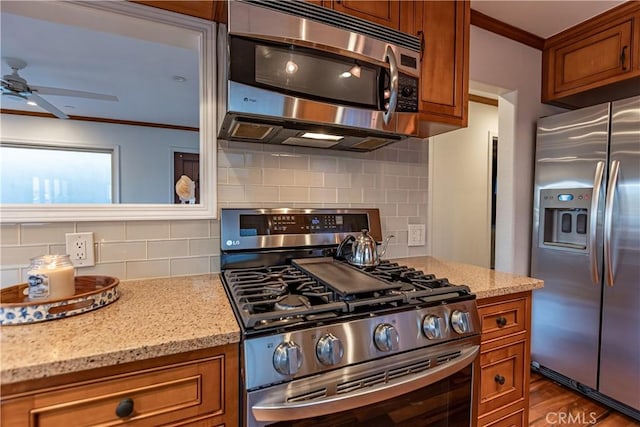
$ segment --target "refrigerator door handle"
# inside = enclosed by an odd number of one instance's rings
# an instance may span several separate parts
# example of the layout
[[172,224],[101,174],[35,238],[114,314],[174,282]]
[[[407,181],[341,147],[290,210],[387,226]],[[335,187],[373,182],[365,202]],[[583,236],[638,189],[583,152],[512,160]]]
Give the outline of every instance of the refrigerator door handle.
[[602,161],[598,161],[596,167],[594,179],[593,188],[590,211],[590,221],[589,244],[589,260],[591,267],[592,280],[595,285],[600,285],[600,276],[598,271],[597,240],[596,242],[597,230],[597,217],[598,205],[604,172],[605,163]]
[[615,196],[615,190],[617,186],[617,182],[619,173],[619,168],[620,162],[617,160],[613,160],[611,164],[606,197],[605,208],[604,239],[604,256],[606,271],[607,284],[612,287],[614,284],[614,280],[611,245],[612,228],[613,216],[613,207]]

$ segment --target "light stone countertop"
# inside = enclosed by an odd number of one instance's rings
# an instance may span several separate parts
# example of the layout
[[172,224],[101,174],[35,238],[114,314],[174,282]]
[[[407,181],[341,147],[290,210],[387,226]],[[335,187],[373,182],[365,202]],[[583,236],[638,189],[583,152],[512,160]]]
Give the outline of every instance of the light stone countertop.
[[0,326],[0,381],[5,384],[147,359],[238,342],[240,338],[240,330],[217,273],[203,275],[143,280],[125,280],[118,285],[121,295],[114,303],[96,310],[65,318],[30,324]]
[[478,299],[486,298],[539,289],[543,287],[543,281],[539,279],[497,271],[482,267],[443,260],[428,256],[392,259],[390,261],[404,264],[427,273],[435,274],[439,278],[447,278],[451,284],[467,285]]
[[[31,324],[0,326],[0,381],[5,384],[147,359],[239,342],[240,330],[217,273],[195,276],[122,281],[119,286],[121,295],[118,301],[97,310],[66,318]],[[466,284],[479,299],[543,288],[542,280],[492,270],[476,266],[440,260],[432,257],[412,257],[391,260],[440,277],[447,277],[452,284]]]

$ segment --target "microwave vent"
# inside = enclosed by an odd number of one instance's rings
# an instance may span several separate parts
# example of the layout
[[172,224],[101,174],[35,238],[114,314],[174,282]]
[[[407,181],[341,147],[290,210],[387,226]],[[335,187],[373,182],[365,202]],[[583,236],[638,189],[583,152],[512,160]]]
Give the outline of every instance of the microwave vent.
[[242,0],[245,2],[289,14],[309,19],[339,28],[376,38],[383,41],[404,47],[415,52],[420,52],[421,42],[420,38],[377,24],[304,1],[294,0],[281,0],[277,1],[269,0]]
[[264,124],[260,124],[240,122],[235,122],[230,136],[233,138],[242,139],[259,140],[263,140],[274,131],[274,126]]
[[373,150],[396,141],[394,140],[386,139],[373,137],[369,137],[356,144],[352,145],[351,148],[361,149],[366,150]]

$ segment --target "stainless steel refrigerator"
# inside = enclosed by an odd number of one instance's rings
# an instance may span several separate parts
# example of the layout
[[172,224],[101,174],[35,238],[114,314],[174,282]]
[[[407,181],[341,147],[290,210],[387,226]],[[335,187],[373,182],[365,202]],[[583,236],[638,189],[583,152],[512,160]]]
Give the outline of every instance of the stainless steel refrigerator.
[[640,420],[640,96],[542,118],[538,121],[536,150],[531,275],[544,280],[544,288],[533,292],[532,343],[532,368]]

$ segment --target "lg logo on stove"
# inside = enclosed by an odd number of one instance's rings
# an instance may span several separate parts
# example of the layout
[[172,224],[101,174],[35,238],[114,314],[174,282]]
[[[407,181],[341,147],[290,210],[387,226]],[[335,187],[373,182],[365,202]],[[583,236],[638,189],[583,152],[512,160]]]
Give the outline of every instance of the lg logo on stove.
[[240,241],[238,240],[232,240],[230,239],[226,241],[226,245],[229,246],[236,246],[240,245]]

